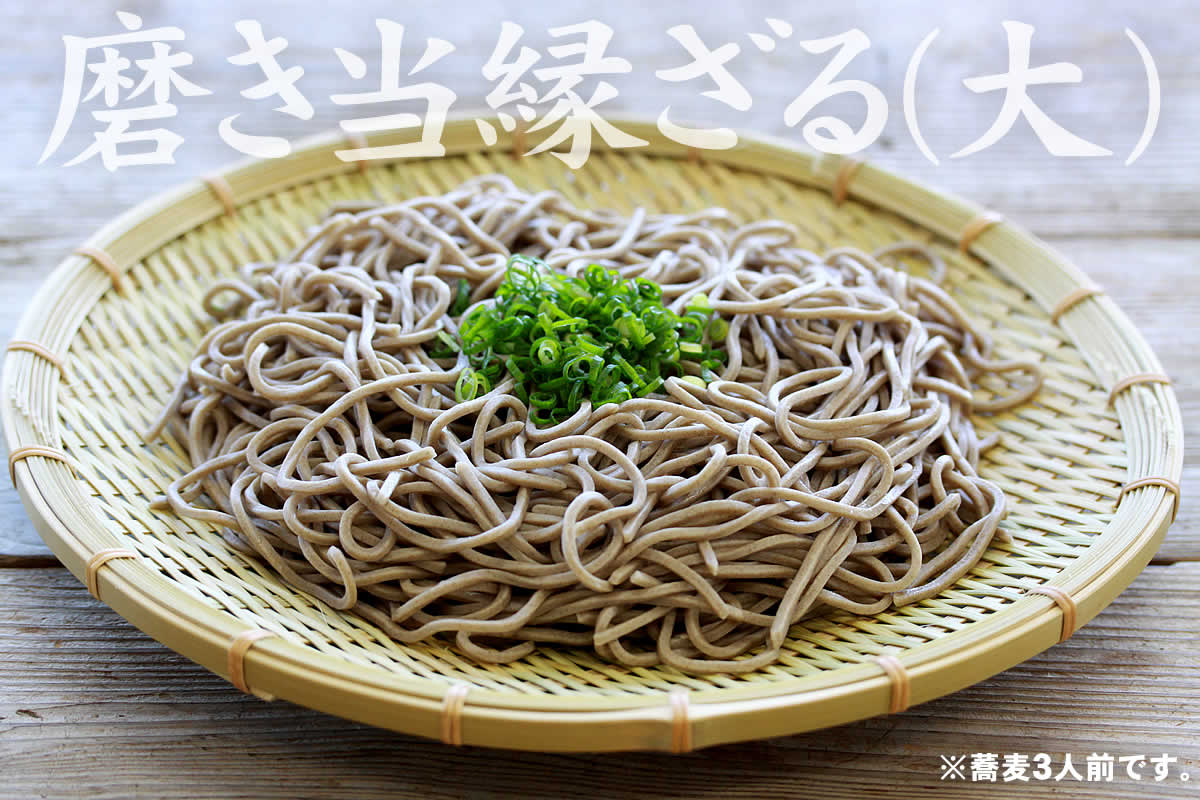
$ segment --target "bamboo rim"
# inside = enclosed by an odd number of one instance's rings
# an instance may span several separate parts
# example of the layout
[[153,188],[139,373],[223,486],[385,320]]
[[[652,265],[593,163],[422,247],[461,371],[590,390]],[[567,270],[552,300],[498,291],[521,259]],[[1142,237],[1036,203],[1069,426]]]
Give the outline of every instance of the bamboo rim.
[[[688,748],[800,732],[889,712],[903,695],[905,707],[933,699],[1005,670],[1058,642],[1064,629],[1063,611],[1051,595],[1029,592],[982,620],[888,657],[885,668],[871,659],[799,677],[692,690],[685,696],[683,731],[674,686],[652,694],[528,694],[474,686],[467,697],[448,683],[371,667],[348,669],[347,660],[275,636],[246,639],[247,622],[199,601],[138,559],[119,557],[103,564],[104,601],[141,630],[220,675],[230,674],[233,643],[247,643],[237,662],[237,678],[261,696],[275,696],[348,718],[432,738],[443,738],[449,729],[455,742],[520,749],[578,751]],[[111,222],[87,241],[85,254],[66,258],[36,294],[14,337],[66,354],[90,311],[115,282],[128,294],[138,290],[128,278],[97,267],[96,251],[126,269],[192,229],[263,198],[331,176],[360,172],[359,163],[338,160],[333,151],[346,147],[343,135],[335,134],[309,139],[284,160],[242,163],[149,200]],[[836,193],[860,215],[877,208],[903,217],[954,246],[959,242],[1030,296],[1045,315],[1090,281],[1078,269],[1015,224],[992,220],[982,232],[967,227],[992,218],[986,209],[907,181],[865,162],[810,155],[778,141],[743,134],[738,148],[705,154],[705,162]],[[1113,400],[1126,448],[1127,483],[1154,477],[1137,492],[1122,493],[1112,520],[1080,556],[1054,576],[1054,589],[1073,600],[1076,628],[1094,617],[1142,570],[1162,540],[1177,499],[1162,481],[1178,483],[1182,468],[1182,424],[1174,392],[1166,384],[1142,384],[1119,393]],[[95,492],[62,461],[25,457],[12,465],[20,495],[47,544],[78,578],[98,552],[127,546],[89,500]],[[1101,386],[1116,386],[1125,376],[1163,372],[1161,364],[1126,317],[1108,297],[1096,296],[1057,321]],[[4,361],[4,427],[9,449],[62,447],[58,422],[60,370],[34,352],[17,349]],[[442,138],[448,156],[485,152],[509,153],[519,146],[514,132],[487,149],[478,143],[472,118],[449,121]],[[619,127],[650,142],[637,157],[690,161],[688,149],[661,136],[652,121],[612,120]],[[399,134],[370,136],[371,147],[402,142]],[[214,176],[226,192],[213,192]],[[456,709],[448,724],[446,707]]]

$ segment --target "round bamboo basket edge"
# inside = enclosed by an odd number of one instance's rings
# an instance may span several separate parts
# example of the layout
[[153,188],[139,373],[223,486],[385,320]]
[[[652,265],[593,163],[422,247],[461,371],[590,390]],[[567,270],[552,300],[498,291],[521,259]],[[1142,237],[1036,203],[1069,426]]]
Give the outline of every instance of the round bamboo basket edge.
[[[405,681],[380,670],[365,670],[351,681],[337,659],[274,640],[263,640],[245,659],[248,683],[271,690],[254,692],[265,699],[284,698],[319,710],[383,727],[435,738],[441,722],[441,697],[420,681]],[[671,750],[673,724],[666,705],[638,698],[631,703],[592,703],[593,708],[555,709],[568,704],[536,697],[489,703],[489,692],[481,691],[463,711],[464,742],[471,744],[529,750],[591,751],[621,749]],[[890,683],[875,665],[865,664],[836,671],[838,683],[795,690],[785,684],[769,695],[758,690],[753,697],[706,703],[699,694],[692,707],[693,738],[696,748],[844,724],[849,702],[856,717],[887,713]],[[906,661],[914,704],[940,697],[1007,669],[1057,643],[1062,615],[1049,597],[1034,595],[1018,600],[989,631],[970,631],[970,642],[954,633],[936,642],[949,652],[920,662]],[[164,606],[160,592],[171,585],[135,562],[118,560],[103,574],[102,600],[143,632],[216,673],[223,674],[228,641],[245,626],[231,623],[229,616],[184,597],[171,598],[183,604]],[[1094,590],[1079,598],[1081,624],[1098,613],[1137,576],[1149,560],[1167,528],[1168,510],[1159,507],[1152,521]],[[101,548],[83,548],[57,518],[38,490],[21,479],[21,494],[37,525],[63,563],[79,578],[88,553]],[[396,693],[403,693],[404,718],[395,716]]]
[[[463,713],[463,738],[466,743],[527,749],[670,749],[674,729],[669,705],[643,697],[602,698],[586,701],[509,695],[474,690]],[[431,681],[404,679],[377,668],[346,678],[344,662],[274,639],[259,642],[246,658],[247,681],[260,691],[373,724],[436,738],[441,718],[441,694]],[[747,689],[695,693],[690,716],[696,747],[805,730],[887,711],[890,681],[875,664],[863,664],[830,673]],[[1058,641],[1060,613],[1049,597],[1025,596],[992,618],[924,646],[922,659],[905,659],[915,703],[934,698],[1018,663]],[[222,675],[227,642],[245,625],[174,590],[171,609],[158,602],[172,585],[135,561],[117,561],[108,563],[100,579],[103,600],[150,635]],[[1126,497],[1109,531],[1054,582],[1076,598],[1081,624],[1099,612],[1144,568],[1165,531],[1174,499],[1168,492],[1153,490]],[[88,243],[107,248],[120,265],[132,263],[176,236],[224,212],[224,207],[202,182],[194,182],[146,201],[100,230]],[[74,497],[73,510],[87,506],[66,465],[37,458],[16,466],[20,492],[42,535],[77,577],[91,553],[117,544],[105,533],[62,519],[42,487]],[[18,327],[17,335],[61,348],[89,307],[106,290],[109,279],[82,257],[71,256],[46,281]],[[5,433],[10,447],[54,443],[56,373],[29,354],[12,354],[5,363]],[[857,174],[849,196],[892,210],[941,235],[950,237],[981,209],[866,165]],[[1111,382],[1121,373],[1157,370],[1159,361],[1113,302],[1102,298],[1074,311],[1062,323],[1078,344],[1089,326],[1107,325],[1120,331],[1104,353],[1080,346],[1098,373]],[[1037,283],[1037,294],[1020,275],[1009,275],[1047,309],[1062,294],[1085,283],[1086,276],[1016,226],[1005,221],[980,235],[971,249],[995,266],[1013,263],[996,257],[1008,247],[1031,251],[1028,263],[1049,272],[1052,280]],[[273,162],[246,162],[221,172],[238,197],[247,200],[357,166],[330,159],[341,139],[324,135],[297,149],[299,168],[280,178]],[[770,169],[791,179],[827,186],[841,159],[816,158],[760,137],[733,151],[704,156],[742,169]],[[1169,387],[1155,386],[1124,394],[1115,405],[1129,445],[1131,479],[1144,459],[1144,440],[1128,435],[1143,415],[1166,412],[1166,428],[1179,432],[1179,408]],[[21,428],[11,403],[18,365],[29,378],[27,403],[32,409],[39,393],[50,425],[48,437]],[[658,137],[652,123],[617,122],[651,142],[650,155],[687,157],[686,149]],[[1170,442],[1159,474],[1178,481],[1183,456],[1176,435]],[[64,290],[80,300],[76,321],[50,327],[51,311],[64,309]],[[462,147],[464,121],[446,126],[447,152]],[[169,208],[173,224],[159,230],[151,224]],[[895,191],[908,200],[907,209],[888,203]],[[313,674],[319,675],[320,692],[313,693]],[[705,694],[721,694],[718,702],[707,701]],[[157,234],[142,242],[146,229]]]

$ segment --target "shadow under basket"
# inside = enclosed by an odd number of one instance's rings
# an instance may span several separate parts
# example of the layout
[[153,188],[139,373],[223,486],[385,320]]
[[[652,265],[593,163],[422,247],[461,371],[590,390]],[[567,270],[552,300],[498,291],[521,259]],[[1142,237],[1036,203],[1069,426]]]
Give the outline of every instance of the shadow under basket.
[[[1183,452],[1179,406],[1155,356],[1122,312],[1075,267],[1017,226],[979,207],[849,159],[813,156],[783,144],[745,135],[734,150],[698,154],[662,137],[652,123],[613,120],[618,127],[649,141],[648,147],[614,151],[597,142],[585,167],[572,171],[550,153],[522,157],[522,136],[483,147],[472,119],[450,121],[443,134],[444,158],[347,162],[335,154],[354,146],[338,135],[311,140],[283,159],[243,164],[147,201],[108,225],[58,266],[30,304],[4,364],[4,422],[15,483],[40,533],[62,562],[108,605],[147,634],[262,698],[280,698],[351,719],[452,743],[534,750],[685,750],[826,727],[906,708],[973,684],[1043,651],[1092,618],[1135,578],[1156,550],[1176,509]],[[171,439],[146,445],[138,434],[161,408],[209,322],[198,301],[207,286],[246,262],[278,259],[331,207],[343,202],[390,202],[447,191],[472,176],[504,173],[526,190],[556,189],[581,207],[680,212],[722,205],[746,220],[779,218],[794,224],[813,251],[847,244],[869,250],[906,239],[930,244],[948,264],[947,289],[994,339],[997,355],[1037,359],[1046,378],[1036,400],[1010,411],[975,419],[981,434],[1000,433],[979,467],[1010,499],[1004,531],[969,574],[935,598],[869,617],[832,613],[795,624],[778,663],[750,674],[693,676],[666,667],[627,668],[600,661],[590,652],[546,646],[510,665],[478,665],[437,641],[404,646],[355,616],[331,609],[280,582],[262,565],[230,549],[213,527],[150,508],[167,484],[189,466],[184,448]],[[394,133],[370,137],[372,147],[400,142]]]

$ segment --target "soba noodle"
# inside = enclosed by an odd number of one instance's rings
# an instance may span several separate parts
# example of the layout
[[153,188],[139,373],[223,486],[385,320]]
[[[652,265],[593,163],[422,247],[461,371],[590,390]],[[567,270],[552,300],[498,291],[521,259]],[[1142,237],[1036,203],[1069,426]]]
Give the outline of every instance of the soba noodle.
[[[489,175],[446,194],[385,206],[336,208],[296,251],[278,264],[254,264],[210,289],[203,306],[221,321],[205,336],[151,437],[169,425],[186,444],[193,468],[170,485],[164,502],[176,512],[221,528],[230,545],[265,561],[285,582],[336,608],[359,614],[402,643],[446,635],[464,655],[486,663],[527,657],[539,643],[592,649],[604,659],[632,666],[668,665],[696,673],[751,671],[778,660],[794,622],[828,608],[868,615],[935,595],[968,573],[995,537],[1006,506],[1002,490],[976,473],[981,452],[994,442],[978,437],[969,414],[1014,406],[1035,394],[1041,379],[1031,363],[990,360],[990,342],[938,284],[945,267],[931,249],[907,244],[869,254],[843,247],[818,255],[797,245],[797,231],[779,220],[742,224],[721,208],[683,215],[578,210],[556,192],[525,193],[503,178]],[[438,330],[456,336],[459,318],[447,314],[458,279],[470,281],[472,304],[485,302],[504,277],[507,258],[517,251],[543,258],[551,269],[575,276],[593,262],[662,285],[664,302],[678,311],[699,291],[729,324],[727,365],[706,388],[674,376],[658,394],[579,411],[553,427],[535,427],[509,379],[475,400],[455,402],[454,382],[466,362],[431,358]],[[1018,373],[1005,397],[973,398],[973,386],[984,373]],[[920,255],[933,266],[933,280],[920,279],[885,264],[900,255]]]

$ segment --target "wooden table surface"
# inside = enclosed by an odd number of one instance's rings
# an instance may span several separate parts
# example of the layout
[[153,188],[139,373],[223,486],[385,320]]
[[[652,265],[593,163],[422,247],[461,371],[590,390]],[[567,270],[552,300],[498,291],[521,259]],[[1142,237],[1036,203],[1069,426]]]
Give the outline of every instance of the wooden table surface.
[[[1183,497],[1200,495],[1196,432],[1200,408],[1196,334],[1200,328],[1200,139],[1200,57],[1197,2],[1058,4],[1040,2],[771,4],[659,3],[650,11],[633,2],[482,5],[451,15],[449,6],[361,2],[330,15],[329,4],[235,3],[130,2],[117,4],[2,3],[0,90],[9,116],[0,168],[0,340],[9,337],[31,293],[58,260],[111,216],[156,191],[236,158],[215,132],[222,116],[240,111],[247,129],[292,137],[327,130],[343,115],[328,95],[354,89],[331,49],[339,45],[378,65],[377,15],[406,23],[406,71],[425,36],[449,38],[459,49],[422,75],[456,90],[459,109],[478,109],[489,86],[479,73],[504,19],[519,21],[537,50],[550,43],[545,28],[598,18],[616,28],[611,51],[632,61],[634,73],[611,79],[621,92],[602,112],[656,115],[667,103],[687,117],[801,140],[783,121],[783,109],[818,73],[829,57],[806,54],[797,43],[860,27],[873,42],[846,72],[879,86],[891,105],[886,129],[865,156],[886,167],[972,197],[1029,227],[1083,267],[1130,314],[1172,374],[1189,433]],[[146,637],[87,594],[41,544],[15,492],[6,485],[0,494],[0,797],[577,797],[1110,797],[1197,797],[1200,792],[1200,514],[1186,499],[1161,551],[1128,591],[1068,642],[974,687],[899,714],[810,734],[717,748],[696,754],[546,755],[454,748],[357,725],[291,705],[255,700]],[[169,127],[185,137],[174,166],[132,167],[109,173],[95,160],[69,168],[60,165],[90,143],[90,117],[81,113],[59,153],[37,167],[62,91],[63,35],[115,33],[118,8],[144,14],[146,25],[182,27],[196,62],[186,74],[213,94],[182,101]],[[970,94],[961,79],[1005,70],[1007,51],[1001,20],[1033,23],[1033,65],[1070,60],[1083,70],[1082,84],[1031,89],[1037,103],[1063,126],[1114,151],[1110,158],[1070,159],[1049,156],[1024,121],[990,149],[960,160],[946,156],[981,135],[999,111],[1000,96]],[[1057,767],[1069,752],[1080,769],[1088,754],[1178,756],[1168,780],[1096,782],[1002,782],[940,781],[940,754],[1049,752]],[[248,17],[292,42],[280,61],[306,68],[299,86],[317,109],[311,121],[271,112],[276,103],[239,98],[259,76],[224,60],[243,48],[232,23]],[[735,40],[743,52],[728,66],[754,97],[750,111],[736,112],[699,95],[709,85],[659,82],[653,71],[683,64],[683,52],[664,31],[691,22],[711,48]],[[1138,33],[1156,59],[1163,90],[1161,123],[1145,154],[1132,166],[1123,165],[1147,117],[1146,77],[1125,27]],[[901,104],[904,69],[918,43],[937,26],[916,87],[919,118],[941,165],[923,159],[905,125]],[[765,16],[784,18],[798,33],[761,54],[745,34],[766,31]],[[857,126],[862,107],[843,98],[828,105]]]

